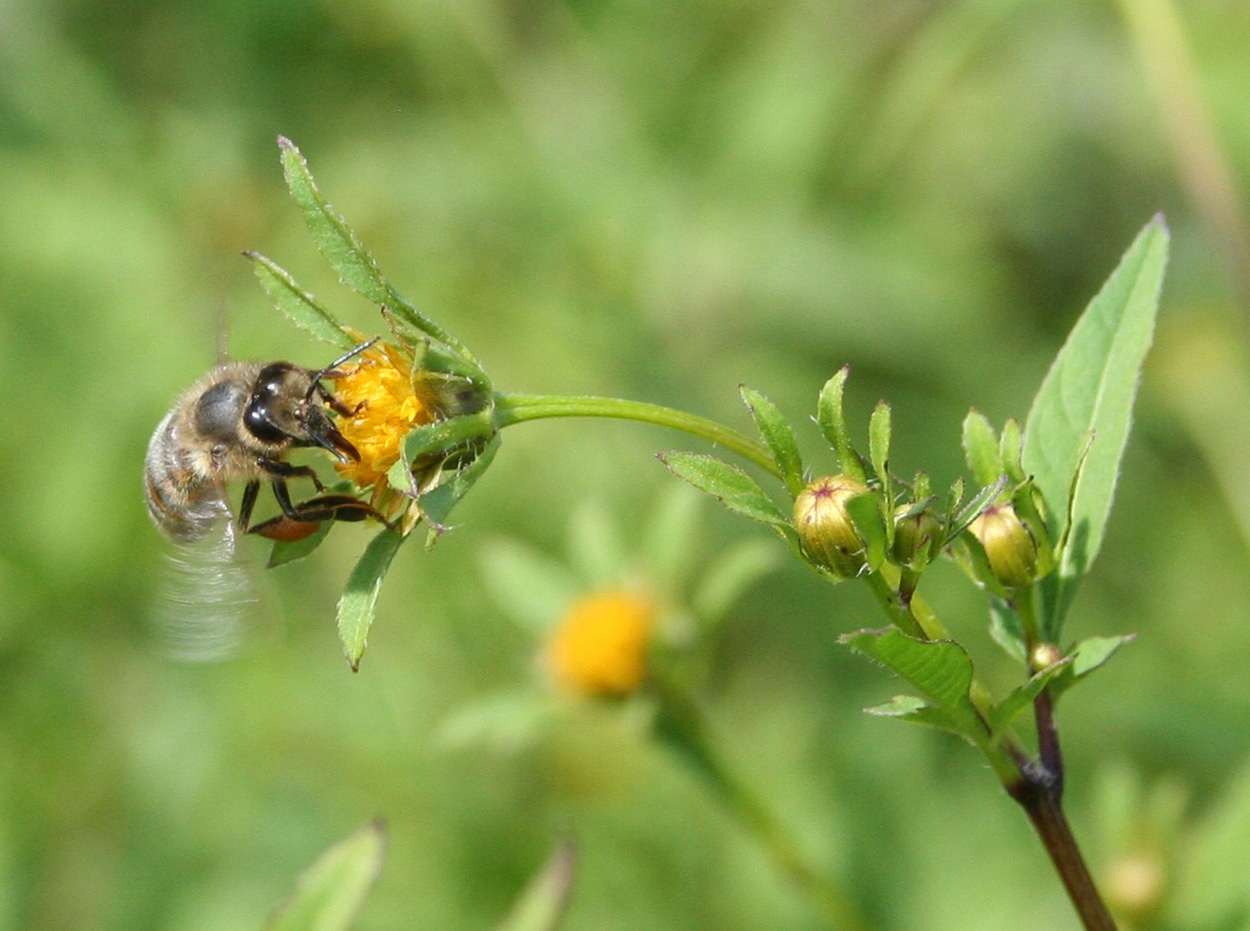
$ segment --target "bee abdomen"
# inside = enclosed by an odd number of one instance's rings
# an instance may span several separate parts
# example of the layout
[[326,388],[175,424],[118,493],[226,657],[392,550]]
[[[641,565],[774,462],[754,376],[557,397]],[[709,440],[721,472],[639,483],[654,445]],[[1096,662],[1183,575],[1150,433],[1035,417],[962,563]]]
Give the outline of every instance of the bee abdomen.
[[202,539],[219,520],[230,512],[221,486],[195,465],[179,437],[180,425],[174,411],[167,415],[153,432],[145,462],[145,495],[148,512],[153,522],[164,535],[175,542],[188,543]]

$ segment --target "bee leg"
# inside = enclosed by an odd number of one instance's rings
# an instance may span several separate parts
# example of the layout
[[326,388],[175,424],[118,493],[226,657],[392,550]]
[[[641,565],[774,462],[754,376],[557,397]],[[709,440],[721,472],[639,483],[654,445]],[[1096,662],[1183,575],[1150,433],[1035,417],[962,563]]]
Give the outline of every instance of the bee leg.
[[275,496],[283,510],[283,514],[264,522],[248,531],[275,540],[292,541],[304,538],[315,532],[319,524],[327,520],[356,521],[375,518],[388,527],[394,527],[385,517],[368,504],[349,495],[339,494],[319,496],[297,504],[291,503],[285,484],[275,479],[274,486]]
[[365,406],[366,402],[362,401],[354,408],[350,408],[340,400],[331,392],[319,383],[317,384],[317,392],[324,403],[328,406],[336,413],[344,417],[351,417],[357,414]]
[[259,481],[252,480],[246,485],[242,498],[238,518],[239,527],[242,532],[246,533],[257,498],[260,485]]
[[270,475],[283,479],[295,477],[307,477],[311,479],[318,492],[323,492],[325,487],[314,470],[308,466],[296,466],[283,461],[260,457],[256,462],[262,469]]

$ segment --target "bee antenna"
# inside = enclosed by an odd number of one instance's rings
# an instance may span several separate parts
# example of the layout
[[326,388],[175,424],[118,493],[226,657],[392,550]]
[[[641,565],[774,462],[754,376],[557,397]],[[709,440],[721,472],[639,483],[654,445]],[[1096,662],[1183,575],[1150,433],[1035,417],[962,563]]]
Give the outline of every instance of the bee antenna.
[[381,337],[375,337],[357,346],[322,369],[314,373],[311,378],[311,383],[305,399],[309,400],[316,391],[320,382],[327,374],[338,366],[365,351],[379,341]]

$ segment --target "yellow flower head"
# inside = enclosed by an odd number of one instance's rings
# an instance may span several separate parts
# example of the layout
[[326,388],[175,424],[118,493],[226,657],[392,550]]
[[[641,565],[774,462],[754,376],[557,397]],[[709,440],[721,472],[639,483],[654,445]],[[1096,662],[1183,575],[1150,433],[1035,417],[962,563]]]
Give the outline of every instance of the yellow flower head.
[[639,594],[625,591],[610,591],[591,594],[575,602],[560,621],[548,646],[548,658],[551,672],[558,683],[572,692],[591,696],[622,697],[636,690],[643,680],[647,670],[647,655],[651,642],[656,610],[651,600]]
[[358,363],[343,367],[343,375],[333,378],[335,396],[352,414],[339,418],[338,429],[360,454],[360,461],[335,464],[338,472],[362,488],[375,485],[384,480],[387,472],[399,459],[403,439],[415,426],[435,420],[434,410],[414,389],[412,362],[398,347],[385,343],[378,343],[363,352]]

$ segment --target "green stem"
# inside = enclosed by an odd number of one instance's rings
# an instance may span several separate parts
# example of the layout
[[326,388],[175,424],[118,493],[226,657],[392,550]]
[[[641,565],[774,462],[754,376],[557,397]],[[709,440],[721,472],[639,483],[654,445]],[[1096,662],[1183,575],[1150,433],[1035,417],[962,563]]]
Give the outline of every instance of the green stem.
[[835,878],[812,867],[792,835],[759,796],[733,774],[713,745],[708,724],[697,703],[679,686],[663,681],[658,675],[651,683],[660,700],[655,726],[659,739],[700,777],[731,816],[756,837],[779,870],[802,891],[834,931],[866,931],[870,926],[853,899]]
[[778,478],[784,477],[766,447],[736,431],[709,419],[658,405],[616,398],[533,395],[514,393],[500,393],[495,396],[496,425],[500,428],[525,421],[559,417],[598,417],[631,420],[673,428],[702,438],[727,449],[756,464]]

